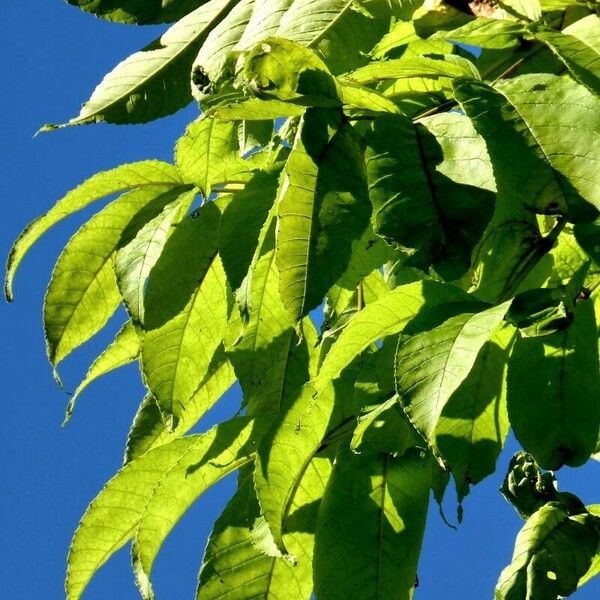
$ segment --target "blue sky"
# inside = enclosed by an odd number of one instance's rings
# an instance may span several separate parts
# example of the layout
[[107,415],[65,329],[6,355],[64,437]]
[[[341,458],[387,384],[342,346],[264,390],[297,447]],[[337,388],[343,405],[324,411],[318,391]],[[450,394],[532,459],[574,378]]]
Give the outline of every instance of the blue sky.
[[[136,367],[127,368],[92,385],[81,399],[69,428],[60,429],[67,397],[55,384],[45,356],[41,317],[44,290],[54,262],[63,244],[88,215],[83,215],[58,226],[35,247],[24,262],[15,284],[16,303],[0,305],[0,362],[4,384],[1,445],[4,482],[0,503],[2,520],[0,589],[7,600],[62,599],[65,559],[70,538],[85,507],[121,464],[124,442],[132,418],[143,393]],[[60,122],[74,116],[97,82],[114,64],[158,35],[162,29],[119,26],[95,19],[58,0],[39,2],[1,2],[0,21],[3,25],[4,50],[0,55],[2,70],[0,165],[0,195],[3,205],[3,224],[0,228],[0,254],[5,257],[13,240],[27,222],[45,210],[66,191],[94,172],[126,162],[147,158],[171,159],[173,143],[198,111],[194,106],[170,118],[144,126],[100,126],[75,128],[32,138],[33,133],[45,122]],[[522,523],[497,490],[514,445],[501,456],[501,472],[474,489],[465,506],[465,521],[457,533],[442,523],[435,506],[430,516],[419,574],[421,585],[415,597],[420,600],[456,600],[490,598],[498,573],[509,560],[515,535]],[[156,589],[161,600],[187,600],[193,598],[196,576],[209,530],[233,487],[229,479],[205,495],[184,518],[163,547],[156,566]],[[139,598],[130,573],[128,552],[124,549],[99,572],[83,598],[87,600],[134,600]],[[67,389],[74,389],[94,356],[105,347],[120,324],[121,314],[108,329],[63,364],[61,370]],[[578,493],[586,503],[600,502],[599,486],[600,464],[595,463],[578,470],[558,473],[562,489]],[[234,393],[223,399],[212,419],[235,412],[239,397]],[[597,600],[600,596],[600,578],[573,596],[579,600]],[[448,494],[447,513],[454,514],[453,494]]]

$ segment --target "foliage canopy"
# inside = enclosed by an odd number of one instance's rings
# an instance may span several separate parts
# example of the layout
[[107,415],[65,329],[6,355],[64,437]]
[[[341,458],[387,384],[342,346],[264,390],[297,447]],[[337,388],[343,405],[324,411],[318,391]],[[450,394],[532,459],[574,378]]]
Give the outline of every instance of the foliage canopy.
[[[558,491],[554,471],[600,457],[600,379],[598,326],[600,311],[600,24],[597,3],[583,0],[499,0],[492,2],[388,0],[68,0],[98,17],[129,24],[172,23],[161,37],[114,67],[68,124],[43,126],[45,130],[90,123],[142,123],[172,114],[196,99],[202,112],[176,144],[173,164],[150,160],[120,166],[87,179],[24,230],[9,255],[5,291],[11,301],[13,277],[30,247],[57,222],[97,201],[112,199],[69,240],[52,274],[43,310],[47,348],[53,368],[98,332],[123,303],[129,317],[114,341],[95,361],[67,407],[67,422],[81,393],[95,378],[138,360],[147,391],[129,432],[123,466],[88,507],[71,545],[66,583],[67,599],[78,600],[97,569],[130,541],[135,577],[143,598],[153,599],[152,567],[161,545],[181,516],[207,488],[238,470],[237,490],[214,526],[199,574],[197,600],[223,598],[350,599],[411,599],[430,496],[440,503],[452,479],[460,504],[473,486],[491,474],[511,428],[523,449],[511,461],[502,491],[525,520],[511,563],[501,572],[495,593],[496,600],[559,600],[600,572],[600,505],[586,506],[572,494]],[[239,415],[201,434],[186,434],[238,379],[244,395]]]

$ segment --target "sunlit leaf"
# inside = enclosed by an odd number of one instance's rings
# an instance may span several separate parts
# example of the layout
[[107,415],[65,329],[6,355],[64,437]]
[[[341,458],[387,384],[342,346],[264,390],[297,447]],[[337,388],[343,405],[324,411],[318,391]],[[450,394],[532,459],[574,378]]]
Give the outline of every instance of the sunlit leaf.
[[469,374],[482,347],[492,336],[503,320],[511,302],[506,302],[500,305],[479,312],[462,314],[451,318],[443,324],[399,342],[395,363],[396,389],[411,421],[425,439],[431,440],[443,410],[450,398]]
[[129,56],[106,75],[83,106],[78,116],[70,120],[66,125],[76,125],[103,121],[120,124],[143,123],[171,114],[184,107],[192,101],[190,74],[193,62],[209,31],[227,15],[238,0],[185,0],[191,9],[202,3],[204,5],[180,20],[159,38],[140,51]]
[[[242,417],[222,424],[205,433],[182,438],[156,448],[124,466],[108,483],[88,508],[76,532],[69,552],[66,591],[69,600],[78,600],[95,572],[120,548],[135,536],[145,535],[145,525],[163,515],[169,519],[161,523],[161,533],[166,536],[181,514],[164,499],[167,494],[171,502],[179,499],[190,504],[209,487],[228,473],[251,460],[262,429],[261,423]],[[143,555],[143,564],[151,563],[154,552],[158,551],[163,540],[155,535]]]
[[75,391],[68,404],[65,417],[65,424],[69,421],[76,402],[81,393],[94,381],[100,377],[110,372],[133,362],[139,357],[140,349],[140,332],[138,332],[132,322],[128,321],[119,331],[113,341],[94,361],[90,367],[84,378]]
[[352,241],[360,236],[367,225],[370,209],[367,197],[366,181],[360,148],[352,128],[341,120],[338,112],[314,109],[306,113],[299,127],[295,142],[284,169],[278,202],[278,221],[276,259],[280,274],[280,292],[285,305],[295,323],[321,302],[326,292],[342,273],[349,259]]
[[70,192],[55,204],[52,209],[29,224],[23,231],[12,247],[8,261],[5,285],[5,294],[8,300],[12,300],[12,282],[15,274],[24,256],[40,237],[52,227],[63,219],[81,210],[93,202],[119,192],[134,188],[146,188],[166,185],[173,187],[181,185],[181,178],[173,165],[159,161],[144,161],[136,163],[126,164],[111,170],[98,173]]

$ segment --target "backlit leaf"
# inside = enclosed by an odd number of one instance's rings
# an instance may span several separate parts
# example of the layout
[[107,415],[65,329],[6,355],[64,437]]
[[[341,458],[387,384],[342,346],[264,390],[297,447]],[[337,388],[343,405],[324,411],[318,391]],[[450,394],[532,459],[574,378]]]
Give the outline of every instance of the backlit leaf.
[[93,202],[116,193],[135,188],[143,188],[167,185],[173,187],[181,185],[181,179],[176,169],[173,165],[159,161],[143,161],[136,163],[126,164],[116,168],[98,173],[70,192],[55,204],[47,213],[30,223],[22,232],[11,249],[7,267],[7,271],[5,283],[5,294],[8,300],[12,301],[12,282],[15,274],[24,256],[40,237],[52,227],[63,219],[81,210]]
[[165,192],[169,188],[153,186],[132,191],[117,199],[88,221],[69,241],[55,266],[48,288],[44,305],[44,322],[48,355],[54,368],[75,349],[88,340],[103,327],[119,305],[120,299],[114,269],[115,257],[123,232],[138,214],[142,213],[148,218],[152,218],[152,210],[144,211],[149,206],[156,214],[170,197]]
[[462,314],[451,318],[443,324],[399,342],[395,363],[396,388],[410,420],[426,440],[431,440],[443,410],[450,398],[469,374],[481,349],[500,325],[509,307],[510,301],[480,312]]
[[110,372],[133,362],[139,357],[140,347],[139,333],[131,321],[128,321],[117,334],[114,340],[94,361],[90,367],[84,379],[79,385],[73,394],[68,404],[65,417],[65,424],[69,421],[76,402],[81,393],[95,380],[104,375]]
[[136,414],[128,436],[125,454],[125,463],[132,461],[151,449],[180,437],[189,431],[217,402],[227,391],[235,381],[235,375],[232,367],[227,358],[223,349],[219,348],[213,357],[207,373],[198,387],[179,415],[177,426],[170,431],[164,421],[158,405],[153,396],[149,394],[144,398]]
[[213,356],[223,339],[226,326],[229,300],[226,279],[217,251],[217,233],[221,212],[212,201],[199,209],[197,216],[190,216],[180,223],[167,243],[161,256],[151,273],[145,300],[146,330],[142,345],[142,365],[146,383],[154,395],[162,412],[175,426],[180,415],[205,376]]
[[361,151],[353,130],[347,122],[342,122],[337,111],[312,109],[308,111],[301,122],[291,153],[284,168],[278,203],[278,219],[276,259],[280,274],[280,293],[292,320],[296,322],[319,304],[327,291],[344,271],[351,252],[351,242],[361,235],[367,224],[370,211]]
[[[222,424],[205,433],[181,438],[159,447],[124,466],[108,483],[88,508],[74,536],[69,553],[66,587],[68,600],[78,600],[95,572],[120,548],[136,535],[145,534],[145,525],[150,521],[163,515],[169,519],[161,524],[161,532],[166,536],[180,516],[164,499],[164,495],[190,503],[223,476],[251,460],[263,425],[243,417]],[[145,560],[160,547],[162,540],[155,536],[143,556]],[[143,520],[144,528],[138,528]]]

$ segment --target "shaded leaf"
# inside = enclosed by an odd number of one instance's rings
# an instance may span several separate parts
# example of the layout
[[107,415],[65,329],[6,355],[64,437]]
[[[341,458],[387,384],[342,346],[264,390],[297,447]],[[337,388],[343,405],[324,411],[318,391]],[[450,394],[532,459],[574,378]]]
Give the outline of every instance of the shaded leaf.
[[568,596],[576,590],[579,578],[587,572],[598,545],[600,529],[600,519],[588,513],[570,516],[560,504],[550,503],[540,508],[527,522],[517,537],[512,563],[504,569],[497,584],[495,596],[496,600],[520,600],[525,597],[543,600],[557,600],[561,597]]
[[237,290],[248,273],[252,260],[257,248],[260,232],[267,219],[268,214],[274,202],[277,191],[279,175],[277,171],[272,173],[259,172],[248,182],[242,191],[236,193],[225,209],[220,223],[218,236],[219,252],[231,289]]
[[[474,186],[481,181],[481,186],[489,189],[490,184],[480,167],[486,164],[487,155],[482,141],[473,130],[467,120],[457,115],[440,115],[431,121],[431,131],[421,125],[414,125],[408,118],[391,116],[376,118],[367,136],[367,170],[373,213],[373,227],[375,232],[391,243],[414,249],[414,255],[404,264],[425,268],[430,265],[445,278],[456,279],[470,267],[472,250],[481,237],[493,211],[493,197],[490,191]],[[469,174],[479,172],[478,176],[471,178]]]
[[[584,222],[595,219],[600,203],[599,180],[600,147],[597,143],[595,130],[600,116],[600,105],[591,92],[572,81],[552,75],[532,74],[501,82],[492,88],[479,83],[463,81],[455,84],[455,96],[468,116],[472,119],[475,128],[486,140],[499,188],[506,188],[515,198],[519,198],[527,208],[541,214],[564,214],[571,222]],[[519,161],[512,160],[518,155]]]
[[598,363],[598,351],[597,330],[592,303],[583,300],[576,308],[574,321],[568,328],[548,336],[519,339],[513,349],[509,366],[507,399],[510,422],[517,438],[525,450],[531,453],[540,466],[547,469],[557,469],[563,465],[578,466],[584,463],[593,452],[597,441],[600,422],[600,373]]
[[166,205],[160,214],[147,222],[132,235],[124,235],[130,232],[126,231],[122,237],[116,254],[114,267],[122,300],[131,318],[137,323],[144,324],[144,298],[147,280],[150,273],[157,261],[171,232],[177,221],[181,219],[197,195],[197,190],[186,190],[173,194],[174,200]]
[[484,344],[469,374],[452,395],[442,411],[434,431],[435,443],[439,452],[453,473],[458,495],[460,501],[469,493],[469,485],[475,485],[494,472],[496,467],[496,462],[505,442],[509,428],[506,404],[506,376],[509,353],[514,337],[514,330],[510,327],[504,327],[495,333],[489,341]]
[[112,21],[135,24],[146,24],[176,21],[207,1],[208,0],[67,0],[67,2],[95,15]]
[[170,431],[163,419],[158,404],[151,394],[146,395],[139,407],[129,432],[126,446],[124,463],[127,463],[139,457],[147,451],[180,437],[193,427],[219,400],[235,382],[235,375],[223,349],[219,348],[213,357],[207,373],[194,393],[180,413],[178,422],[175,428]]
[[375,453],[356,455],[344,448],[338,452],[335,466],[324,496],[315,539],[315,593],[318,598],[351,598],[361,599],[386,598],[411,599],[415,584],[417,565],[427,512],[430,486],[430,469],[428,456],[417,450],[400,457]]
[[294,401],[289,403],[286,412],[274,422],[259,445],[254,476],[255,487],[261,510],[271,530],[275,544],[284,553],[288,553],[283,536],[284,521],[289,511],[295,492],[311,461],[319,449],[326,432],[334,407],[334,398],[333,387],[325,390],[317,396],[314,389],[309,383],[295,394]]
[[595,15],[591,15],[577,21],[560,32],[541,26],[532,29],[536,38],[548,45],[552,51],[565,65],[576,80],[596,94],[600,94],[600,18]]
[[175,426],[181,412],[206,375],[213,356],[223,339],[227,322],[229,298],[225,276],[217,252],[217,233],[221,213],[215,203],[208,203],[199,209],[197,216],[188,217],[178,225],[151,273],[145,300],[146,330],[142,346],[142,365],[146,383],[156,398],[161,411]]
[[[190,448],[172,468],[161,469],[162,473],[151,492],[147,497],[133,535],[132,552],[134,572],[142,594],[152,598],[152,593],[143,594],[145,589],[151,590],[150,576],[155,559],[164,541],[174,526],[195,501],[209,488],[229,473],[252,461],[257,445],[269,420],[251,420],[246,417],[239,417],[220,424],[198,438],[195,447]],[[176,440],[167,446],[162,446],[153,452],[177,444]],[[144,461],[152,452],[142,457],[138,462]]]
[[312,556],[313,536],[318,508],[331,467],[329,458],[315,458],[310,464],[294,497],[286,523],[285,543],[296,558],[294,564],[288,560],[270,557],[255,548],[255,529],[260,513],[254,490],[251,470],[238,484],[238,490],[216,523],[209,540],[199,578],[197,600],[210,600],[220,598],[225,593],[246,597],[253,596],[264,598],[284,598],[292,600],[309,600],[312,590]]
[[465,292],[454,286],[427,280],[400,286],[367,306],[354,317],[331,348],[321,367],[316,380],[317,390],[338,377],[345,368],[362,352],[375,342],[388,336],[403,332],[415,332],[444,320],[444,315],[449,316],[454,311],[469,304],[470,298]]

